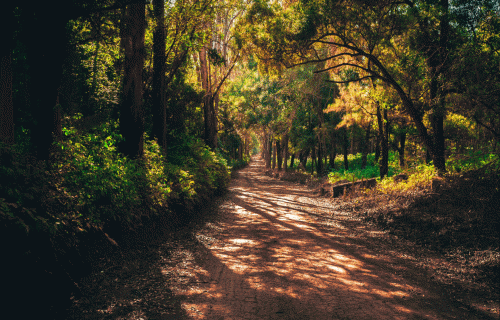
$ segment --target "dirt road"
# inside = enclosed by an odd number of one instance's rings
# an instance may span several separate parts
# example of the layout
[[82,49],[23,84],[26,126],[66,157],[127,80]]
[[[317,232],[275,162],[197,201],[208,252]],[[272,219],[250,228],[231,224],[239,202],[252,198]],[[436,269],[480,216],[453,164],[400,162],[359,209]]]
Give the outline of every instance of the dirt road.
[[89,319],[101,314],[103,318],[118,319],[330,319],[481,319],[489,316],[468,309],[450,297],[420,270],[396,256],[387,245],[374,240],[379,232],[345,212],[338,212],[328,199],[316,197],[306,186],[276,180],[263,175],[263,161],[256,160],[248,167],[240,171],[231,184],[229,192],[220,202],[215,219],[204,227],[180,240],[167,243],[159,247],[159,259],[154,264],[135,268],[143,272],[135,272],[126,279],[115,279],[120,286],[112,302],[98,310],[88,314]]
[[178,277],[170,284],[174,294],[184,297],[180,304],[190,319],[435,319],[474,319],[478,316],[463,310],[459,304],[450,300],[435,285],[426,282],[425,274],[409,266],[403,265],[388,253],[382,253],[370,243],[370,234],[375,232],[346,213],[337,212],[327,199],[314,197],[309,189],[300,185],[275,180],[262,175],[262,161],[255,161],[247,168],[241,171],[230,187],[230,193],[220,207],[222,212],[220,222],[197,235],[200,244],[196,256],[192,259],[185,257],[181,263],[174,266],[164,266],[164,274],[179,272],[185,277]]

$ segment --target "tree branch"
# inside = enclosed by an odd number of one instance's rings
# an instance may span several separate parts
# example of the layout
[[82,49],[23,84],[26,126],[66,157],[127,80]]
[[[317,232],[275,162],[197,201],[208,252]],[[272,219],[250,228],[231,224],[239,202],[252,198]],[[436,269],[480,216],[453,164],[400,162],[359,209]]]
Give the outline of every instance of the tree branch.
[[366,76],[364,77],[363,77],[356,79],[344,81],[340,81],[328,80],[325,81],[327,82],[339,84],[351,83],[352,82],[357,82],[361,81],[365,79],[368,79],[379,78],[375,76]]

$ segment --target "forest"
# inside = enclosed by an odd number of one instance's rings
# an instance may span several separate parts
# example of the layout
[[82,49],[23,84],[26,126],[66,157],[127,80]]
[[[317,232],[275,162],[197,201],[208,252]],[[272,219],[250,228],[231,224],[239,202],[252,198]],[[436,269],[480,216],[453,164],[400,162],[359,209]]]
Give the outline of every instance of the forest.
[[[118,247],[125,234],[158,219],[174,230],[188,224],[205,204],[226,193],[232,177],[253,159],[263,158],[268,175],[314,185],[332,185],[376,178],[376,189],[357,190],[359,198],[381,197],[386,204],[409,194],[437,195],[439,188],[466,188],[450,208],[455,214],[441,221],[437,231],[426,223],[405,220],[401,237],[436,237],[438,252],[462,236],[442,239],[447,230],[465,228],[478,236],[453,247],[468,252],[488,252],[488,275],[497,281],[500,259],[498,228],[500,187],[500,6],[496,0],[140,0],[60,0],[52,1],[7,1],[0,5],[0,235],[5,274],[22,278],[9,287],[13,308],[20,308],[20,301],[35,299],[43,306],[43,286],[54,285],[57,293],[46,298],[54,302],[79,289],[78,280],[92,271],[92,261],[102,246]],[[369,218],[390,229],[395,218],[383,212]],[[369,212],[355,200],[344,198],[344,208]],[[476,206],[469,197],[486,197]]]

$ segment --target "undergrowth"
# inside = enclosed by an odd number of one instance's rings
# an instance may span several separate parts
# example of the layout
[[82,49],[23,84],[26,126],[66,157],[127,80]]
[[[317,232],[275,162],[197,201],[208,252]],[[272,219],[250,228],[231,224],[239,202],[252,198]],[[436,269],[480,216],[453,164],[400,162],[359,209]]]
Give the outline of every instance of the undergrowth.
[[117,144],[123,139],[118,132],[118,123],[107,122],[85,133],[78,131],[73,124],[80,116],[65,119],[63,131],[65,138],[54,145],[53,158],[48,162],[39,162],[29,155],[14,147],[1,146],[0,173],[0,227],[5,228],[15,226],[15,229],[27,234],[34,230],[50,234],[63,233],[73,233],[94,228],[103,228],[110,224],[126,225],[131,228],[140,223],[141,217],[162,214],[172,214],[171,206],[190,208],[208,198],[213,194],[225,189],[229,181],[230,173],[227,161],[219,154],[213,152],[200,140],[186,135],[181,137],[169,146],[166,157],[154,139],[145,136],[144,156],[139,159],[130,159],[117,152]]
[[[354,181],[365,179],[377,178],[378,182],[378,190],[385,193],[395,191],[407,191],[415,189],[426,189],[431,187],[432,180],[437,178],[438,174],[434,167],[432,162],[426,163],[417,159],[409,159],[411,164],[404,168],[400,168],[398,154],[395,152],[389,152],[389,171],[387,176],[383,179],[379,179],[379,167],[374,158],[374,154],[369,154],[367,164],[365,168],[361,168],[362,160],[362,155],[359,153],[355,155],[349,155],[349,170],[340,169],[332,170],[328,175],[328,180],[332,184],[342,180]],[[500,159],[498,154],[486,152],[469,150],[468,154],[452,155],[446,159],[446,166],[448,171],[445,177],[450,175],[463,173],[468,171],[486,168],[492,172],[497,172],[500,168]],[[402,173],[405,177],[396,182],[392,177]],[[338,168],[342,164],[337,157]]]

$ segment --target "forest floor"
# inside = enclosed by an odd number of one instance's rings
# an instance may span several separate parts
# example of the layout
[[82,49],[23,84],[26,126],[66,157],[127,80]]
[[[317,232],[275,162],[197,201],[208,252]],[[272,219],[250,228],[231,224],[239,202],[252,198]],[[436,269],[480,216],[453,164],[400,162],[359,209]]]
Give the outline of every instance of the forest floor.
[[236,172],[227,193],[191,217],[189,226],[175,231],[158,221],[146,226],[143,232],[122,237],[119,251],[102,260],[95,272],[80,281],[81,295],[75,299],[63,318],[70,319],[359,319],[499,319],[499,300],[493,284],[482,282],[476,285],[455,277],[442,277],[443,269],[455,272],[449,258],[435,251],[400,237],[389,229],[384,230],[347,206],[348,202],[317,196],[309,186],[275,179],[265,176],[263,160],[254,158],[248,167]]

